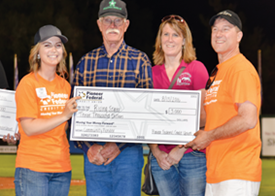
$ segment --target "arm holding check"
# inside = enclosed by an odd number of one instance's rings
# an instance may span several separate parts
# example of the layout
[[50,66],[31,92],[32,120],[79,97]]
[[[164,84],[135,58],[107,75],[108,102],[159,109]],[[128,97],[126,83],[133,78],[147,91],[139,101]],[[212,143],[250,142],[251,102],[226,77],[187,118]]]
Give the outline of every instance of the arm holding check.
[[51,130],[65,122],[70,119],[73,113],[77,111],[76,106],[76,100],[80,98],[81,97],[75,97],[68,100],[66,101],[63,112],[59,115],[53,116],[55,117],[45,119],[39,118],[35,118],[23,117],[19,118],[20,121],[23,129],[27,136],[30,136],[42,134]]

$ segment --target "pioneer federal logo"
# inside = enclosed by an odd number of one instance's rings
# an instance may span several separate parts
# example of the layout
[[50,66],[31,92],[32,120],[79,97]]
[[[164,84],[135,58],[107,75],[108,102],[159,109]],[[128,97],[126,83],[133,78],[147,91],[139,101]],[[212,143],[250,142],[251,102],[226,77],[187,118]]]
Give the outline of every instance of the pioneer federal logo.
[[77,94],[77,96],[79,96],[83,99],[95,101],[101,101],[103,98],[103,92],[87,91],[79,91]]
[[64,106],[69,97],[69,95],[64,93],[60,93],[50,92],[48,95],[46,88],[44,87],[40,87],[42,88],[36,88],[36,94],[40,99],[40,101],[42,106],[49,106],[47,105],[56,106]]

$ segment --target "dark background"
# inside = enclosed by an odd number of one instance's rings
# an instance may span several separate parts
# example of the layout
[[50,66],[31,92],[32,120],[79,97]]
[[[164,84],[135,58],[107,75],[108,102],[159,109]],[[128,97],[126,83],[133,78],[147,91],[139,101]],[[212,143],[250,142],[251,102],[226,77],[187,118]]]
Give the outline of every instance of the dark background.
[[[240,17],[243,23],[243,30],[244,36],[240,45],[241,51],[253,64],[258,70],[258,50],[261,50],[262,58],[262,73],[263,99],[262,114],[275,114],[274,94],[275,90],[275,69],[274,65],[275,59],[275,44],[274,40],[275,30],[275,0],[193,0],[189,1],[183,0],[123,0],[126,2],[130,21],[130,25],[125,35],[125,40],[127,44],[146,52],[151,60],[154,49],[155,39],[161,19],[165,16],[171,14],[177,14],[182,16],[187,22],[193,34],[193,43],[197,53],[198,60],[204,63],[210,73],[217,63],[217,57],[210,44],[210,27],[208,24],[209,19],[218,12],[225,9],[230,9],[236,12]],[[11,90],[13,86],[13,64],[14,54],[18,55],[19,80],[29,71],[28,58],[30,50],[33,45],[33,39],[34,35],[41,26],[48,24],[52,24],[61,29],[62,33],[69,38],[69,42],[65,44],[68,53],[72,52],[75,66],[82,55],[91,50],[98,47],[102,44],[102,39],[96,23],[100,0],[49,0],[45,1],[37,0],[0,0],[0,58],[5,69]]]

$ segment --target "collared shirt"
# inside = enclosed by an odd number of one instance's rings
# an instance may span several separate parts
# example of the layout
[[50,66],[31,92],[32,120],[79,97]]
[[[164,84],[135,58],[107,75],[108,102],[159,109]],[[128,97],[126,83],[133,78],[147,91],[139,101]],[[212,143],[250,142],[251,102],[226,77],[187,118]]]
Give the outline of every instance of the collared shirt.
[[77,65],[75,72],[73,86],[88,86],[111,87],[140,88],[152,88],[153,86],[151,66],[151,62],[145,53],[138,50],[127,45],[123,42],[118,51],[109,57],[104,45],[96,49],[95,49],[83,56]]
[[[145,53],[138,50],[128,45],[123,41],[123,42],[116,53],[109,57],[104,44],[100,47],[91,51],[82,57],[78,63],[75,72],[72,90],[74,86],[87,86],[110,87],[139,88],[153,88],[153,84],[151,67],[151,63],[149,59]],[[86,154],[93,142],[75,142],[77,148],[81,148]],[[117,144],[121,151],[125,148],[136,144],[132,144],[118,143]]]

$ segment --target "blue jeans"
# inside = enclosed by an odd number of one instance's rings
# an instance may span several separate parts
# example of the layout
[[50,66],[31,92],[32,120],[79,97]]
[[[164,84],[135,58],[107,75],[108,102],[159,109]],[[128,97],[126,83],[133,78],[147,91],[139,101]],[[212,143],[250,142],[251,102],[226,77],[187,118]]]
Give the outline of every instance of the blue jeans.
[[194,151],[189,153],[185,154],[178,164],[171,166],[169,170],[162,170],[159,166],[155,157],[151,154],[152,162],[151,160],[152,166],[152,173],[159,192],[160,196],[204,196],[206,184],[206,162],[205,153]]
[[67,196],[69,193],[71,178],[71,171],[63,173],[47,173],[37,172],[24,168],[16,168],[15,173],[15,181],[14,179],[16,195],[17,196]]
[[141,174],[143,166],[143,150],[141,145],[136,145],[134,146],[125,148],[111,163],[105,166],[103,165],[98,166],[94,164],[90,163],[85,153],[84,155],[84,171],[86,179],[86,184],[87,196],[141,196]]

